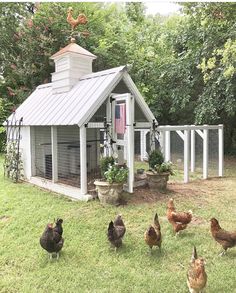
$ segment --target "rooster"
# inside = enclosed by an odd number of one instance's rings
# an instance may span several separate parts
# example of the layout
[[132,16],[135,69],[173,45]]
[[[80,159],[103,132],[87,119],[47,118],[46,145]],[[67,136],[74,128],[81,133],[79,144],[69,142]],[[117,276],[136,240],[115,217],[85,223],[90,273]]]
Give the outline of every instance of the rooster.
[[121,246],[123,237],[126,231],[126,228],[122,219],[121,215],[118,215],[114,222],[112,220],[109,224],[107,234],[108,240],[110,241],[111,245],[115,247],[115,250]]
[[80,24],[85,25],[87,22],[88,21],[86,15],[82,13],[78,15],[77,19],[74,19],[72,15],[73,9],[74,8],[70,7],[69,8],[67,12],[68,13],[67,17],[67,21],[71,26],[74,31],[75,27],[79,25]]
[[159,222],[157,213],[156,213],[154,218],[153,225],[150,225],[148,229],[146,231],[144,235],[146,243],[150,248],[152,252],[152,246],[158,246],[160,250],[161,249],[161,245],[162,239],[160,223]]
[[167,218],[168,220],[172,225],[175,233],[179,234],[179,231],[186,229],[188,223],[189,224],[191,222],[192,218],[192,211],[186,212],[176,212],[176,210],[174,204],[173,199],[171,198],[168,203],[167,214]]
[[197,255],[196,247],[194,246],[191,260],[189,268],[187,274],[187,283],[189,290],[190,293],[201,293],[205,287],[207,282],[207,275],[205,271],[205,262],[203,258],[198,258]]
[[45,230],[40,238],[40,244],[42,248],[46,250],[49,254],[49,257],[51,260],[53,252],[54,253],[56,253],[57,257],[58,260],[59,256],[59,252],[62,248],[64,243],[64,240],[60,234],[56,231],[54,229],[52,224],[48,224],[45,229]]
[[211,221],[211,232],[213,237],[218,243],[222,245],[223,249],[223,250],[220,254],[221,256],[225,254],[228,248],[232,248],[232,247],[236,246],[236,232],[229,232],[221,228],[217,219],[213,218],[209,221]]

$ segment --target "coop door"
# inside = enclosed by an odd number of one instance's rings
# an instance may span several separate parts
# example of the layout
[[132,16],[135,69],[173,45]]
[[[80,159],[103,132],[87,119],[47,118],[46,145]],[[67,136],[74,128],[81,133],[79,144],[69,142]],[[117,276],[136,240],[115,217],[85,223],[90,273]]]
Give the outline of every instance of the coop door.
[[129,191],[133,193],[134,161],[134,102],[134,98],[129,94],[123,94],[121,95],[117,95],[113,96],[114,100],[112,104],[112,116],[113,134],[113,138],[115,142],[116,140],[115,147],[115,151],[118,156],[118,163],[121,165],[126,164],[129,169]]

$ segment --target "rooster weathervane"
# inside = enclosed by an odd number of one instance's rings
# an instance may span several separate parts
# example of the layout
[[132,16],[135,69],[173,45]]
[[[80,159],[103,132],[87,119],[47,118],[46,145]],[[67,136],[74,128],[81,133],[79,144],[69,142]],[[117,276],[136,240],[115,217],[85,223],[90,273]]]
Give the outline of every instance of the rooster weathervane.
[[[85,14],[84,13],[80,13],[76,19],[74,17],[73,19],[72,11],[73,13],[73,8],[71,7],[69,7],[67,13],[67,21],[71,26],[71,30],[72,30],[71,34],[71,38],[75,28],[79,25],[83,25],[87,24],[88,20]],[[82,31],[84,32],[79,32],[78,36],[83,35],[85,37],[89,36],[89,32],[87,31]]]

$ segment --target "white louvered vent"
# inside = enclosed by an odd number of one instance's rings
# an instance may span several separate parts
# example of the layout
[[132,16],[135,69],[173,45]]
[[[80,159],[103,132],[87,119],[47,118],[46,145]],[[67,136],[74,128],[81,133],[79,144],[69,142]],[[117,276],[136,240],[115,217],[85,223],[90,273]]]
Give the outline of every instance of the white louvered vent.
[[52,80],[53,94],[57,94],[70,91],[70,90],[78,81],[84,75],[92,73],[92,61],[97,57],[88,51],[76,44],[75,44],[73,40],[70,44],[62,49],[51,57],[55,63],[55,71],[52,75]]

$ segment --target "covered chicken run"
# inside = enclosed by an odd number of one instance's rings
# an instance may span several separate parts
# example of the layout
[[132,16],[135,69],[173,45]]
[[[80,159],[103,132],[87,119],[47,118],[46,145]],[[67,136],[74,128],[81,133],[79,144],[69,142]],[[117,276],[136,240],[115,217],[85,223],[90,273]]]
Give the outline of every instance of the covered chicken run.
[[[15,112],[16,119],[23,117],[22,136],[20,147],[23,157],[25,176],[30,182],[79,199],[89,199],[88,191],[93,187],[93,181],[100,177],[100,168],[99,164],[101,156],[108,155],[116,155],[119,161],[126,163],[129,169],[129,177],[127,186],[128,192],[133,192],[134,180],[134,168],[140,166],[134,162],[143,160],[147,151],[150,147],[150,140],[147,136],[149,130],[153,129],[155,119],[153,115],[130,77],[126,65],[94,73],[92,71],[92,61],[97,57],[73,42],[51,57],[55,63],[55,71],[52,75],[52,82],[38,87]],[[117,117],[117,110],[121,111]]]

